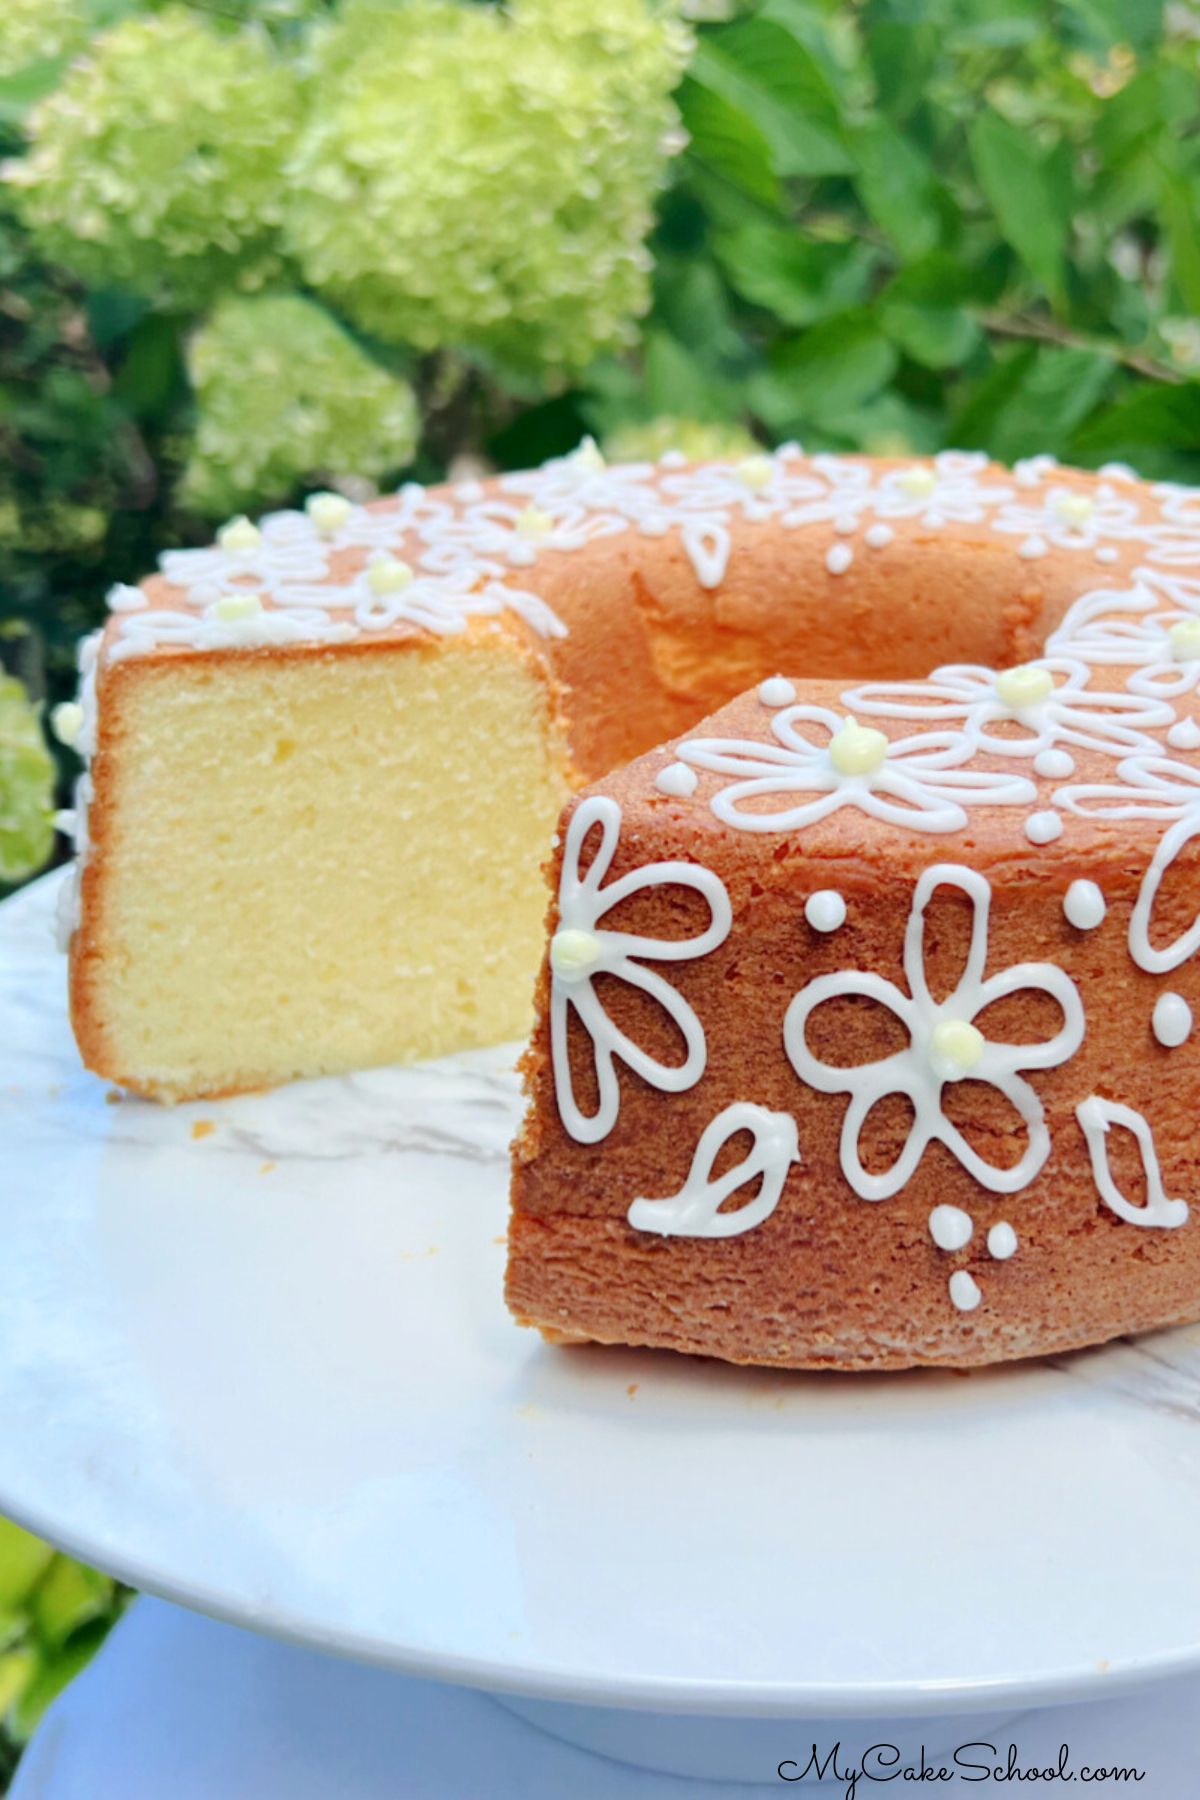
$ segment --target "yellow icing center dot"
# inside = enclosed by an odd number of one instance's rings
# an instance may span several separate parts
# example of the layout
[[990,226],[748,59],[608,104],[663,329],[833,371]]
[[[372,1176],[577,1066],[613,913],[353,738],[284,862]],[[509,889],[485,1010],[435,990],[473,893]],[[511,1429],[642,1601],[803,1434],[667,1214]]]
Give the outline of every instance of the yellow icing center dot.
[[555,933],[550,943],[549,954],[552,970],[559,979],[568,983],[579,982],[586,978],[601,959],[602,949],[600,941],[593,933],[576,928],[564,928]]
[[60,743],[68,747],[73,747],[77,740],[83,724],[83,710],[79,702],[67,701],[54,706],[51,715],[51,726],[54,734]]
[[258,616],[262,610],[262,602],[259,594],[238,592],[227,594],[218,599],[214,605],[212,611],[215,618],[223,622],[236,622]]
[[592,436],[585,436],[575,454],[575,461],[578,466],[589,472],[598,473],[604,471],[607,466],[606,460]]
[[943,1020],[935,1026],[930,1043],[930,1058],[936,1073],[948,1080],[960,1079],[979,1063],[985,1047],[985,1040],[982,1033],[971,1023],[959,1020]]
[[1177,661],[1190,661],[1200,659],[1200,618],[1190,618],[1177,622],[1169,628],[1168,639],[1173,659]]
[[936,486],[937,479],[933,469],[921,466],[904,470],[898,479],[898,484],[904,492],[913,497],[924,497],[932,494]]
[[755,455],[743,459],[737,466],[736,473],[743,485],[754,491],[761,491],[771,484],[774,474],[774,463],[768,455]]
[[835,768],[841,773],[848,775],[867,775],[882,767],[888,753],[889,741],[884,733],[874,728],[860,726],[851,718],[832,738],[829,745],[829,757]]
[[1031,665],[1021,665],[1002,672],[997,679],[995,689],[997,696],[1004,705],[1014,710],[1018,710],[1039,704],[1050,696],[1054,688],[1054,678],[1049,670]]
[[516,530],[521,536],[529,538],[543,537],[553,529],[553,521],[549,514],[537,507],[531,505],[523,510],[516,519]]
[[334,535],[345,524],[352,510],[351,502],[341,495],[331,492],[320,492],[310,496],[305,503],[305,510],[312,524],[321,535]]
[[228,521],[218,532],[217,541],[220,548],[230,552],[242,552],[255,550],[259,545],[261,535],[258,528],[244,515]]
[[1066,493],[1055,496],[1054,509],[1059,518],[1069,524],[1083,524],[1090,518],[1094,510],[1094,502],[1089,496],[1079,493]]
[[412,569],[405,561],[389,556],[378,556],[370,562],[367,572],[368,584],[375,595],[384,596],[398,592],[409,586],[414,577]]

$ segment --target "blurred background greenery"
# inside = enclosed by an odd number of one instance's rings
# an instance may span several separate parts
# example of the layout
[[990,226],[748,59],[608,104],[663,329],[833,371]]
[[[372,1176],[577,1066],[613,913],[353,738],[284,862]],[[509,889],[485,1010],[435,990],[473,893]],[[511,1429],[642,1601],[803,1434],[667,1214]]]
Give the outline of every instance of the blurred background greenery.
[[[507,7],[451,0],[3,0],[0,16],[0,653],[0,892],[51,858],[53,795],[73,773],[67,752],[46,750],[39,713],[71,690],[74,639],[103,616],[105,589],[149,570],[162,547],[204,539],[226,515],[284,504],[315,485],[366,497],[400,479],[535,463],[592,433],[617,458],[681,448],[708,455],[798,437],[810,448],[891,452],[982,446],[1004,460],[1043,450],[1088,466],[1119,458],[1158,478],[1200,479],[1200,5],[1177,0],[509,0]],[[16,1535],[0,1538],[0,1710],[17,1736],[104,1628],[116,1590]]]

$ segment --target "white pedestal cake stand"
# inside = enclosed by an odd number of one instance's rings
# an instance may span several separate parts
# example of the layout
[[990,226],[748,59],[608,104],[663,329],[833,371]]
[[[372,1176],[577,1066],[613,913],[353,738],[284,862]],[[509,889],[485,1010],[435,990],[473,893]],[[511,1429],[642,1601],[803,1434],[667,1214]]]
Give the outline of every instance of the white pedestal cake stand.
[[645,1765],[715,1778],[760,1778],[780,1721],[804,1720],[804,1732],[929,1719],[929,1748],[985,1733],[1027,1708],[1101,1697],[1200,1668],[1200,1331],[1178,1331],[1061,1360],[975,1374],[853,1378],[747,1371],[658,1353],[552,1348],[512,1325],[501,1302],[508,1143],[519,1111],[510,1055],[493,1051],[172,1110],[113,1096],[79,1067],[64,1015],[62,968],[50,951],[51,879],[0,908],[0,1510],[137,1586],[255,1630],[416,1675],[486,1689],[553,1732]]

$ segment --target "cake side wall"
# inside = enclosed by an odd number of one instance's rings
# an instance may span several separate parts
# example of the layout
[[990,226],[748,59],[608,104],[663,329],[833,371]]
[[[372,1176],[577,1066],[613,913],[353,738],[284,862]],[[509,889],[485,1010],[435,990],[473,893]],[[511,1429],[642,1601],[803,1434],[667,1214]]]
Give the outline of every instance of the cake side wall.
[[[1149,1229],[1115,1213],[1102,1197],[1077,1107],[1098,1094],[1150,1121],[1165,1196],[1200,1196],[1200,1149],[1194,1133],[1197,1045],[1168,1048],[1154,1035],[1155,1006],[1165,987],[1200,1009],[1200,971],[1188,961],[1165,981],[1134,966],[1128,951],[1129,925],[1159,826],[1088,824],[1085,839],[1034,847],[999,810],[973,814],[971,831],[940,839],[853,823],[788,836],[729,831],[700,802],[656,794],[653,774],[670,764],[671,748],[598,789],[620,799],[621,839],[605,883],[680,857],[717,874],[728,892],[733,918],[726,940],[697,959],[657,965],[703,1025],[708,1056],[702,1075],[683,1093],[662,1093],[619,1064],[620,1110],[600,1142],[579,1143],[564,1126],[552,1064],[548,974],[539,988],[539,1021],[527,1063],[530,1109],[515,1156],[507,1299],[518,1318],[568,1338],[646,1344],[791,1367],[897,1367],[926,1362],[964,1366],[1067,1348],[1200,1316],[1200,1218],[1179,1230]],[[989,1192],[943,1141],[930,1141],[899,1192],[865,1200],[848,1181],[840,1143],[851,1096],[814,1087],[794,1067],[784,1040],[790,1006],[815,981],[864,971],[908,995],[904,949],[922,871],[938,863],[988,873],[987,977],[1029,964],[1058,971],[1077,989],[1085,1019],[1082,1042],[1054,1066],[1023,1071],[1044,1109],[1050,1152],[1033,1179],[1011,1194]],[[800,1160],[788,1170],[778,1205],[762,1223],[731,1238],[658,1237],[627,1222],[631,1202],[680,1194],[706,1127],[739,1102],[795,1119]],[[852,994],[813,1008],[805,1035],[810,1050],[827,1068],[860,1067],[906,1053],[909,1035],[888,1006]],[[994,1085],[967,1077],[941,1088],[940,1111],[991,1168],[1010,1169],[1028,1149],[1029,1128]],[[923,963],[935,998],[953,990],[966,964],[975,911],[965,891],[943,884],[925,909]],[[612,1024],[664,1065],[681,1058],[679,1029],[642,992],[601,973],[594,984]],[[702,925],[697,896],[664,882],[621,903],[602,923],[652,940],[679,941]],[[1063,1006],[1035,987],[995,1001],[977,1017],[989,1043],[1046,1044],[1063,1028]],[[902,1155],[915,1123],[912,1102],[894,1089],[868,1112],[856,1148],[867,1173],[883,1173]],[[1156,942],[1176,938],[1195,916],[1200,864],[1194,843],[1183,850],[1157,907]],[[1137,1208],[1149,1190],[1135,1138],[1115,1126],[1104,1137],[1113,1181]],[[572,1088],[585,1114],[595,1106],[594,1047],[573,1013],[569,1033]],[[1077,882],[1094,882],[1108,908],[1099,924],[1082,927],[1067,917],[1066,896]],[[939,1248],[930,1232],[935,1208],[955,1208],[974,1228],[964,1249]],[[829,891],[842,896],[846,918],[835,930],[818,930],[806,919],[806,902]],[[983,1297],[971,1312],[950,1302],[949,1278],[963,1270]],[[992,1256],[988,1233],[1005,1223],[1017,1234],[1017,1255]],[[705,1172],[713,1182],[748,1149],[744,1131]],[[749,1180],[732,1202],[744,1203],[757,1184]]]

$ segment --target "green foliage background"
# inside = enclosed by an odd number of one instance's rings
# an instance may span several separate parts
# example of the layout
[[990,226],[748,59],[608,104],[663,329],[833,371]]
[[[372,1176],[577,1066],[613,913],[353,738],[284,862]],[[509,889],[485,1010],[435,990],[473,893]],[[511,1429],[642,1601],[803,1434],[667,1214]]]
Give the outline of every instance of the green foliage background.
[[[283,503],[316,484],[362,494],[408,475],[435,480],[463,458],[520,467],[571,447],[590,430],[616,455],[655,452],[676,441],[700,454],[798,436],[808,448],[893,452],[981,446],[1004,460],[1041,450],[1087,466],[1120,458],[1153,477],[1200,481],[1200,6],[1187,0],[697,0],[671,8],[646,0],[511,0],[511,16],[466,0],[6,0],[0,15],[0,262],[0,655],[38,703],[68,694],[74,639],[101,617],[107,585],[148,570],[163,546],[206,538],[221,513]],[[31,873],[49,852],[50,775],[32,715],[12,684],[0,691],[0,881]]]

